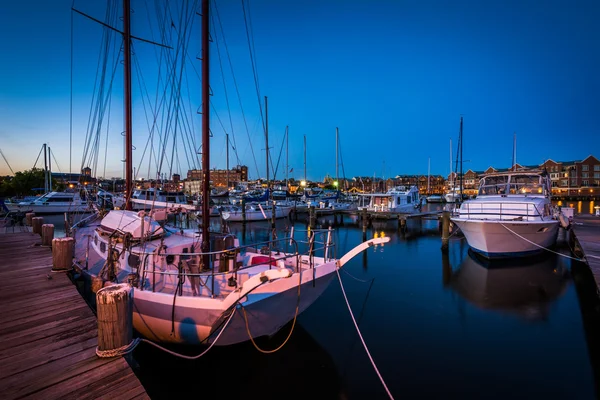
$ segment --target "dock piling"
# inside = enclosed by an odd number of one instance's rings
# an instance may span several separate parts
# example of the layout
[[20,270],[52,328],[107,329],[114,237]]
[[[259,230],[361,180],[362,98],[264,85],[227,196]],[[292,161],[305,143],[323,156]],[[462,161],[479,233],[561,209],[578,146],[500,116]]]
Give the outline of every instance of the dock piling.
[[442,246],[441,248],[443,252],[444,252],[448,251],[448,247],[450,234],[449,229],[450,231],[450,214],[448,211],[444,211],[442,215]]
[[32,226],[32,218],[35,217],[35,213],[33,212],[29,212],[31,213],[26,213],[26,225],[28,226]]
[[131,294],[131,287],[128,283],[123,283],[106,287],[99,290],[96,294],[98,329],[98,350],[97,354],[101,357],[112,357],[121,355],[118,350],[129,345],[132,341],[132,323],[133,301]]
[[52,246],[52,242],[54,238],[54,225],[52,224],[43,224],[41,228],[42,228],[42,245],[45,246]]
[[57,271],[61,271],[70,270],[72,266],[73,253],[74,245],[74,239],[71,237],[66,237],[62,238],[56,238],[52,240],[52,253],[53,265],[52,270]]
[[32,225],[32,232],[35,234],[39,234],[41,237],[42,233],[43,217],[34,217],[31,219]]

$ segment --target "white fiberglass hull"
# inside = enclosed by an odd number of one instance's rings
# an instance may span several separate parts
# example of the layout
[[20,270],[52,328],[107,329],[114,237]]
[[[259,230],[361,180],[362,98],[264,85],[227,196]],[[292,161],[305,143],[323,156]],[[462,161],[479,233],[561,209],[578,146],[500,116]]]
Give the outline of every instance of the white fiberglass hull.
[[[212,300],[200,297],[177,297],[175,306],[173,309],[173,295],[135,289],[134,294],[133,326],[138,332],[149,339],[164,342],[187,344],[210,343],[216,338],[221,327],[229,314],[224,314],[225,310],[206,306]],[[250,334],[254,337],[274,334],[295,316],[298,299],[298,274],[294,273],[291,277],[272,281],[261,286],[244,298],[236,308],[235,314],[215,345],[229,345],[250,340]],[[298,314],[310,306],[327,288],[335,272],[335,263],[331,262],[316,268],[314,281],[312,271],[304,271],[302,275],[302,283],[300,291]],[[249,321],[246,328],[246,317]]]
[[[222,214],[224,219],[234,222],[249,221],[262,221],[272,219],[272,209],[269,207],[263,207],[262,211],[258,207],[255,209],[246,209],[245,216],[242,212],[241,208],[232,209],[228,208],[223,209]],[[275,217],[276,219],[288,217],[293,207],[286,206],[284,207],[277,207],[275,210]]]
[[9,211],[18,212],[32,212],[40,215],[43,214],[57,214],[69,212],[92,212],[87,204],[74,204],[70,203],[66,204],[36,204],[18,203],[16,204],[6,204]]
[[489,258],[521,256],[537,253],[546,248],[553,246],[556,242],[559,225],[559,221],[555,220],[535,221],[509,221],[456,218],[450,219],[461,229],[468,243],[473,250]]

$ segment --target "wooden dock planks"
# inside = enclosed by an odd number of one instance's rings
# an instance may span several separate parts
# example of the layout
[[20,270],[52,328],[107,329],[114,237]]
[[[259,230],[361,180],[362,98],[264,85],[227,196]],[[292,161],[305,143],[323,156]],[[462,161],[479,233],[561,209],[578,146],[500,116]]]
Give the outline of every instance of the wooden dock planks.
[[101,359],[96,356],[95,351],[97,344],[97,324],[95,316],[66,274],[51,271],[52,260],[51,249],[42,246],[39,234],[26,233],[0,234],[0,391],[2,399],[30,398],[35,399],[95,399],[99,398],[122,399],[149,399],[145,390],[123,357]]
[[584,214],[578,214],[574,216],[572,226],[572,231],[580,247],[586,258],[588,266],[589,266],[595,279],[598,288],[600,288],[600,217]]

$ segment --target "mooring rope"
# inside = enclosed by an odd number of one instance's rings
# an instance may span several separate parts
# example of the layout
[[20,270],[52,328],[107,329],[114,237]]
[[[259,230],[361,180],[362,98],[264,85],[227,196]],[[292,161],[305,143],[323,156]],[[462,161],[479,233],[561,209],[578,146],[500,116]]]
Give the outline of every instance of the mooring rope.
[[571,259],[576,261],[585,262],[585,258],[578,258],[569,256],[552,250],[539,245],[531,241],[512,230],[503,224],[499,224],[503,227],[515,235],[533,245],[539,248],[555,254],[563,257]]
[[351,317],[359,337],[375,371],[379,378],[382,384],[390,399],[394,399],[380,372],[379,371],[370,353],[364,340],[354,316],[345,291],[339,272],[339,268],[336,267],[336,271],[342,292]]
[[96,353],[99,357],[103,358],[121,356],[129,353],[135,349],[140,342],[144,342],[149,344],[174,356],[189,360],[195,360],[205,355],[217,342],[234,316],[236,310],[234,307],[231,313],[215,339],[209,346],[208,348],[198,355],[194,356],[188,356],[170,350],[149,340],[141,338],[136,338],[130,343],[117,349],[105,350],[100,350],[96,347]]

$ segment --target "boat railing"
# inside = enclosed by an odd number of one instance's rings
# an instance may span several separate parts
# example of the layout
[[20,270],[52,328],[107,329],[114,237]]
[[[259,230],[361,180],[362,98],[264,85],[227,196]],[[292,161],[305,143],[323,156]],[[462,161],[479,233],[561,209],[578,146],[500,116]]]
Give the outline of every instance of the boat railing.
[[484,215],[488,215],[496,219],[516,220],[525,218],[530,219],[542,218],[543,214],[534,203],[515,203],[497,202],[469,203],[467,202],[462,205],[459,211],[461,217],[466,214],[467,218],[480,217]]
[[[137,260],[143,259],[142,265],[136,270],[143,283],[147,277],[151,276],[152,291],[156,291],[157,278],[161,276],[168,276],[177,277],[179,283],[178,288],[179,295],[182,295],[183,284],[187,278],[198,279],[211,279],[211,287],[206,287],[212,294],[216,277],[231,274],[237,281],[237,274],[258,265],[268,265],[269,269],[277,266],[279,261],[284,261],[288,259],[295,259],[296,273],[300,270],[302,262],[297,243],[294,239],[284,238],[269,241],[205,252],[160,252],[156,254],[142,251],[131,251],[131,255],[137,256]],[[238,259],[238,255],[244,256],[246,252],[259,254],[259,261],[255,255],[250,264],[244,265]],[[176,270],[167,271],[161,270],[155,260],[155,256],[162,258],[167,265],[174,266]],[[293,247],[294,251],[284,252],[276,250],[278,243]],[[201,266],[201,260],[208,255],[209,266]],[[221,240],[225,243],[227,238],[234,235],[226,235]],[[138,287],[143,290],[143,284]],[[131,265],[132,270],[137,268]],[[219,262],[218,267],[215,261]]]

